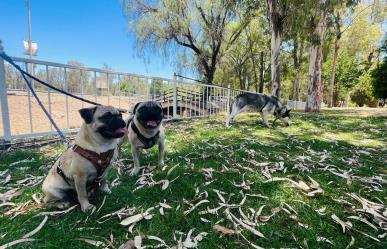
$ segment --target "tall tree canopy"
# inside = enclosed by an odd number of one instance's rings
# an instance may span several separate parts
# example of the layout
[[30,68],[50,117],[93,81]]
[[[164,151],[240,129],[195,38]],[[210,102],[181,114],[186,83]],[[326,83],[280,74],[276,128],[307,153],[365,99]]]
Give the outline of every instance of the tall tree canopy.
[[149,45],[154,48],[175,49],[179,46],[194,56],[197,71],[204,76],[204,80],[209,84],[212,84],[218,63],[224,54],[235,41],[248,23],[248,18],[237,26],[229,27],[230,23],[234,22],[237,18],[237,9],[239,6],[237,1],[229,0],[222,1],[200,0],[162,0],[156,1],[136,0],[130,1],[131,0],[124,1],[125,10],[133,27],[136,32],[136,37],[139,44],[143,48]]
[[226,0],[222,1],[210,0],[123,0],[123,5],[132,31],[136,36],[138,46],[142,51],[161,52],[164,57],[173,58],[174,62],[185,70],[193,70],[206,83],[262,92],[278,96],[284,99],[292,99],[306,102],[306,111],[318,112],[324,102],[332,106],[349,102],[352,96],[352,104],[373,104],[376,96],[376,91],[384,86],[380,81],[384,79],[385,59],[381,58],[380,41],[383,35],[382,22],[387,19],[382,0],[269,0],[264,1],[252,0]]

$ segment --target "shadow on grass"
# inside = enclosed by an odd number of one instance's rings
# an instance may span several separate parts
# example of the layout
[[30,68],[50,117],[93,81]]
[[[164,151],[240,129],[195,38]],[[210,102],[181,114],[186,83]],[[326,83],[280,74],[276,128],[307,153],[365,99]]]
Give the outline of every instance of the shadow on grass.
[[[294,120],[296,125],[289,127],[277,126],[271,129],[264,128],[258,115],[242,115],[230,129],[224,127],[224,117],[168,124],[167,134],[166,171],[157,167],[152,171],[155,182],[164,179],[175,180],[164,192],[160,185],[143,188],[133,192],[137,177],[129,177],[126,170],[120,176],[115,169],[109,175],[110,180],[120,177],[121,184],[112,189],[113,193],[107,196],[104,205],[99,212],[92,215],[84,214],[78,209],[69,214],[59,217],[50,217],[46,225],[34,237],[40,240],[30,245],[53,248],[93,248],[76,238],[85,237],[103,241],[113,235],[115,248],[135,235],[151,235],[160,237],[170,245],[177,243],[173,240],[174,231],[188,232],[191,228],[195,228],[195,234],[204,231],[210,234],[199,244],[201,248],[243,248],[247,245],[238,237],[223,238],[211,230],[214,224],[224,218],[223,209],[217,215],[199,214],[205,207],[214,208],[219,206],[220,200],[213,189],[225,192],[224,196],[227,202],[235,204],[240,203],[243,198],[240,192],[265,195],[268,199],[248,197],[241,211],[247,214],[250,208],[256,210],[264,204],[263,215],[269,215],[272,208],[280,206],[285,202],[297,210],[300,223],[306,226],[301,226],[282,211],[257,229],[265,234],[266,238],[258,239],[248,232],[242,233],[253,242],[261,246],[273,248],[286,247],[304,247],[305,239],[310,248],[320,248],[328,245],[316,241],[317,237],[321,236],[333,241],[335,248],[345,248],[353,235],[356,239],[357,247],[376,248],[380,245],[352,231],[343,235],[339,226],[331,221],[330,215],[334,213],[345,218],[347,209],[331,199],[342,197],[348,192],[356,192],[370,198],[378,197],[382,199],[386,195],[386,191],[377,194],[363,192],[365,185],[354,182],[351,186],[342,178],[313,168],[319,167],[319,155],[310,155],[310,151],[329,153],[326,163],[344,170],[352,169],[357,175],[371,175],[383,168],[383,159],[385,151],[376,151],[370,156],[355,156],[360,164],[355,168],[344,161],[348,158],[353,158],[356,150],[375,149],[374,145],[354,145],[352,141],[328,139],[323,137],[326,132],[340,132],[351,133],[355,131],[368,132],[372,127],[378,130],[379,134],[369,134],[369,138],[378,139],[386,132],[383,127],[385,119],[353,119],[301,114],[296,113]],[[272,173],[276,176],[308,181],[308,176],[312,177],[320,183],[325,192],[321,197],[315,199],[307,198],[301,191],[291,188],[284,182],[266,183],[258,167],[255,172],[243,171],[240,166],[253,168],[251,160],[259,162],[283,162],[288,171]],[[46,175],[46,165],[53,159],[38,150],[28,151],[13,152],[0,159],[0,170],[10,169],[12,177],[21,178],[27,174]],[[129,234],[127,228],[120,225],[118,217],[113,217],[100,224],[100,217],[126,207],[136,207],[139,212],[164,201],[173,207],[161,215],[156,209],[155,216],[150,220],[140,222],[135,228],[133,234]],[[43,210],[36,209],[12,219],[4,215],[0,215],[0,234],[6,242],[11,241],[34,229],[41,222],[42,218],[33,216]],[[141,158],[142,165],[157,166],[157,149],[153,148]],[[22,196],[12,201],[20,203],[30,200],[33,193],[41,193],[40,185],[25,191]],[[195,204],[207,195],[210,202],[198,208],[188,215],[183,213],[191,207],[186,203]],[[305,156],[310,156],[312,160],[303,162],[312,169],[308,173],[293,168]],[[28,167],[20,171],[8,166],[13,162],[31,158],[35,161],[17,164],[18,168]],[[123,158],[131,159],[129,145],[125,144],[123,150]],[[321,217],[315,210],[323,207],[327,207],[327,215]],[[213,169],[212,178],[205,177],[202,168]],[[93,202],[98,207],[102,204],[104,196],[100,194]],[[248,189],[243,189],[234,185],[241,184],[244,178],[248,185]],[[355,223],[356,227],[367,232],[367,226]],[[230,223],[224,221],[219,224],[232,228]],[[239,209],[233,209],[233,213],[239,216]],[[171,167],[175,167],[171,174],[167,174]],[[203,222],[200,218],[207,219],[209,223]],[[370,232],[374,237],[378,233]]]

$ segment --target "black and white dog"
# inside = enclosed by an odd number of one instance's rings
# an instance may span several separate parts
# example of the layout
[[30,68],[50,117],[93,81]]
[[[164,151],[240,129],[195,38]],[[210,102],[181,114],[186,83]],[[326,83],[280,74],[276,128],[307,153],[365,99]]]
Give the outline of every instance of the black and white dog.
[[234,100],[230,102],[230,107],[229,114],[226,120],[226,126],[229,127],[235,116],[242,112],[251,111],[260,112],[265,126],[270,127],[268,120],[268,114],[271,113],[275,116],[275,120],[280,119],[285,125],[289,126],[291,123],[289,119],[290,115],[290,110],[285,106],[281,104],[277,97],[273,96],[269,96],[262,94],[248,93],[244,93],[236,96]]

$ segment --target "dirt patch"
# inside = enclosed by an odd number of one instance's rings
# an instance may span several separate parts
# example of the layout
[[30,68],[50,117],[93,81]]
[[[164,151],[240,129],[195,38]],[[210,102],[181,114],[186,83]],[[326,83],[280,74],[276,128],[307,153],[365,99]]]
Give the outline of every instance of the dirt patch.
[[[12,93],[8,95],[8,100],[11,128],[11,134],[15,135],[32,133],[47,132],[52,130],[49,121],[33,97],[30,97],[31,109],[31,120],[29,117],[29,99],[26,93],[18,93],[16,94]],[[51,106],[51,113],[54,120],[61,129],[78,128],[81,124],[81,119],[77,111],[83,107],[88,107],[92,105],[67,97],[56,93],[50,93],[50,104],[47,93],[39,93],[37,94],[48,111]],[[118,96],[99,96],[96,98],[93,96],[83,96],[87,99],[103,104],[108,104],[125,109],[128,109],[130,105],[138,101],[139,99],[124,97],[119,98]],[[0,135],[3,135],[3,126],[2,117],[0,114]],[[66,110],[66,109],[68,109],[68,116]]]

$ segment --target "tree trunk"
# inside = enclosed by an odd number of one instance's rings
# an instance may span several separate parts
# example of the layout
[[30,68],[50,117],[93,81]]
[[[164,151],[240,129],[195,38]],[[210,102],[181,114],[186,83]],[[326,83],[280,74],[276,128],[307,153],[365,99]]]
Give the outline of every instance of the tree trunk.
[[335,25],[336,37],[335,41],[334,54],[332,65],[332,69],[330,82],[329,87],[329,92],[328,107],[331,108],[334,106],[333,96],[334,92],[335,75],[336,73],[337,61],[339,49],[339,41],[341,37],[340,22],[340,18],[339,13],[336,18]]
[[293,54],[294,64],[296,72],[296,75],[294,83],[293,100],[298,101],[300,101],[301,81],[301,61],[303,53],[303,45],[302,41],[300,45],[298,42],[298,39],[296,38],[294,42],[294,47]]
[[280,83],[280,49],[281,37],[279,32],[274,30],[272,31],[271,44],[271,76],[272,86],[271,95],[279,97],[280,95],[281,86]]
[[349,107],[350,96],[350,92],[348,91],[346,95],[346,97],[344,103],[344,107],[347,108]]
[[260,53],[260,76],[259,89],[259,93],[263,93],[264,87],[264,54],[262,50]]
[[240,89],[243,90],[245,89],[245,84],[244,79],[241,72],[238,73],[238,78],[240,86]]
[[310,51],[310,55],[308,77],[308,92],[305,110],[307,112],[319,112],[321,107],[322,95],[323,94],[322,89],[323,86],[322,81],[322,72],[323,50],[323,46],[324,36],[326,21],[326,12],[322,11],[320,19],[317,25],[314,26],[314,31],[315,35],[319,38],[318,44],[312,44]]
[[294,93],[293,100],[298,101],[300,101],[301,84],[301,70],[299,66],[297,69],[296,67],[296,75],[294,85]]
[[271,75],[272,87],[271,94],[274,96],[280,97],[281,92],[280,77],[280,48],[282,35],[283,23],[282,18],[280,14],[278,9],[276,0],[268,0],[268,4],[270,13],[271,27]]
[[255,57],[252,50],[251,45],[250,47],[251,57],[252,67],[254,79],[255,87],[256,92],[258,92],[258,78],[257,74],[256,65]]
[[213,70],[210,68],[204,72],[204,79],[206,83],[206,84],[211,85],[213,84],[213,80],[215,72],[216,69]]

